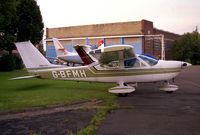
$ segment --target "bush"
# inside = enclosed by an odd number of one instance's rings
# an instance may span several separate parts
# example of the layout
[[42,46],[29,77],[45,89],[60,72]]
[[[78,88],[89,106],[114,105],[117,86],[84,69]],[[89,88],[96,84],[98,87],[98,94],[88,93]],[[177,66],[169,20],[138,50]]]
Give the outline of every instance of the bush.
[[18,55],[15,54],[14,53],[13,58],[15,62],[15,69],[19,70],[20,69],[24,68],[24,67],[21,57]]
[[1,64],[0,69],[2,71],[11,71],[17,69],[22,69],[24,67],[21,59],[20,56],[19,56],[15,54],[11,54],[11,55],[6,54],[4,55],[0,58],[0,66]]
[[171,49],[171,53],[174,59],[188,62],[194,65],[198,65],[200,62],[200,33],[196,30],[191,33],[186,33],[179,38],[178,40],[174,41]]
[[188,58],[184,60],[186,61],[184,62],[192,63],[190,59]]

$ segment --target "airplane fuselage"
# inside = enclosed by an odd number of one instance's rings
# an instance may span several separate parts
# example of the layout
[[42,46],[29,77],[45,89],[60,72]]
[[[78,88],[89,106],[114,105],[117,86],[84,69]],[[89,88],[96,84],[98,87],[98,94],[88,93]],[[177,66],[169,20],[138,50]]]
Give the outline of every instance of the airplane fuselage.
[[77,53],[70,53],[70,56],[69,54],[67,55],[58,56],[56,57],[64,61],[75,63],[80,64],[84,64],[80,57],[80,55],[79,57]]
[[[40,69],[35,69],[29,70],[29,73],[33,75],[39,75],[41,79],[42,78],[46,79],[65,80],[85,81],[102,82],[118,82],[116,83],[123,82],[153,82],[165,80],[169,80],[175,77],[180,73],[181,69],[182,62],[176,61],[162,61],[160,60],[157,65],[150,67],[131,68],[113,69],[112,68],[108,70],[104,70],[103,68],[99,69],[99,65],[94,63],[88,66],[74,67],[57,67],[45,69],[46,68]],[[165,65],[165,67],[162,66]]]

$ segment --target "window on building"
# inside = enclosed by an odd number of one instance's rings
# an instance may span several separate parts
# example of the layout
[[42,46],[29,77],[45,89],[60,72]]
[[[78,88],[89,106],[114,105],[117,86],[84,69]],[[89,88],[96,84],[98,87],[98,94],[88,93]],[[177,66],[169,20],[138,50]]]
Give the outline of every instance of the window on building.
[[166,45],[167,50],[171,50],[172,44],[173,42],[171,40],[167,40],[167,47]]
[[158,39],[154,39],[153,42],[154,50],[160,50],[160,40]]
[[150,39],[146,39],[146,48],[149,49],[151,48],[151,40]]

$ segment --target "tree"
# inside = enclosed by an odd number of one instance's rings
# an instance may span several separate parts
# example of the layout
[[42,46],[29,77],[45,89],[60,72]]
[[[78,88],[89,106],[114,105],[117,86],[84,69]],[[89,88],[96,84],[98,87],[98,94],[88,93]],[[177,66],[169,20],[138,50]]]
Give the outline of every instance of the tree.
[[17,41],[26,41],[30,40],[34,45],[39,44],[43,37],[43,29],[44,25],[42,21],[42,18],[39,7],[35,1],[33,0],[20,0],[18,5],[17,6],[17,16],[19,17],[18,21],[17,34]]
[[196,28],[196,30],[191,33],[187,33],[182,36],[177,40],[173,42],[172,48],[171,50],[172,56],[173,58],[178,60],[192,62],[192,64],[197,65],[195,64],[200,64],[200,35]]
[[44,25],[42,21],[42,17],[39,8],[34,0],[1,0],[0,5],[0,52],[4,52],[5,50],[9,52],[9,53],[10,54],[5,56],[0,59],[0,64],[1,66],[0,70],[10,70],[17,69],[21,68],[20,58],[19,60],[17,56],[12,55],[12,50],[16,48],[14,44],[14,42],[19,41],[26,41],[30,40],[33,44],[38,46],[43,52],[43,48],[41,42],[43,35],[43,29]]
[[0,5],[0,37],[0,50],[7,50],[10,55],[12,51],[15,47],[13,43],[16,41],[16,31],[17,31],[16,27],[16,23],[18,18],[16,14],[16,1],[14,0],[1,0]]

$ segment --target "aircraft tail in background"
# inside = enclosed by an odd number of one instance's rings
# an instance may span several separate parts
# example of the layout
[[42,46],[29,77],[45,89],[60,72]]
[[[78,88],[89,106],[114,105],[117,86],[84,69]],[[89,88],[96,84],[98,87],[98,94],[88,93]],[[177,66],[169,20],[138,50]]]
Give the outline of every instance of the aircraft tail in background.
[[102,40],[100,40],[98,45],[98,49],[103,49],[104,47],[104,41]]
[[53,38],[53,43],[56,51],[56,55],[58,56],[62,56],[67,55],[71,52],[67,52],[67,51],[58,40],[59,39]]

